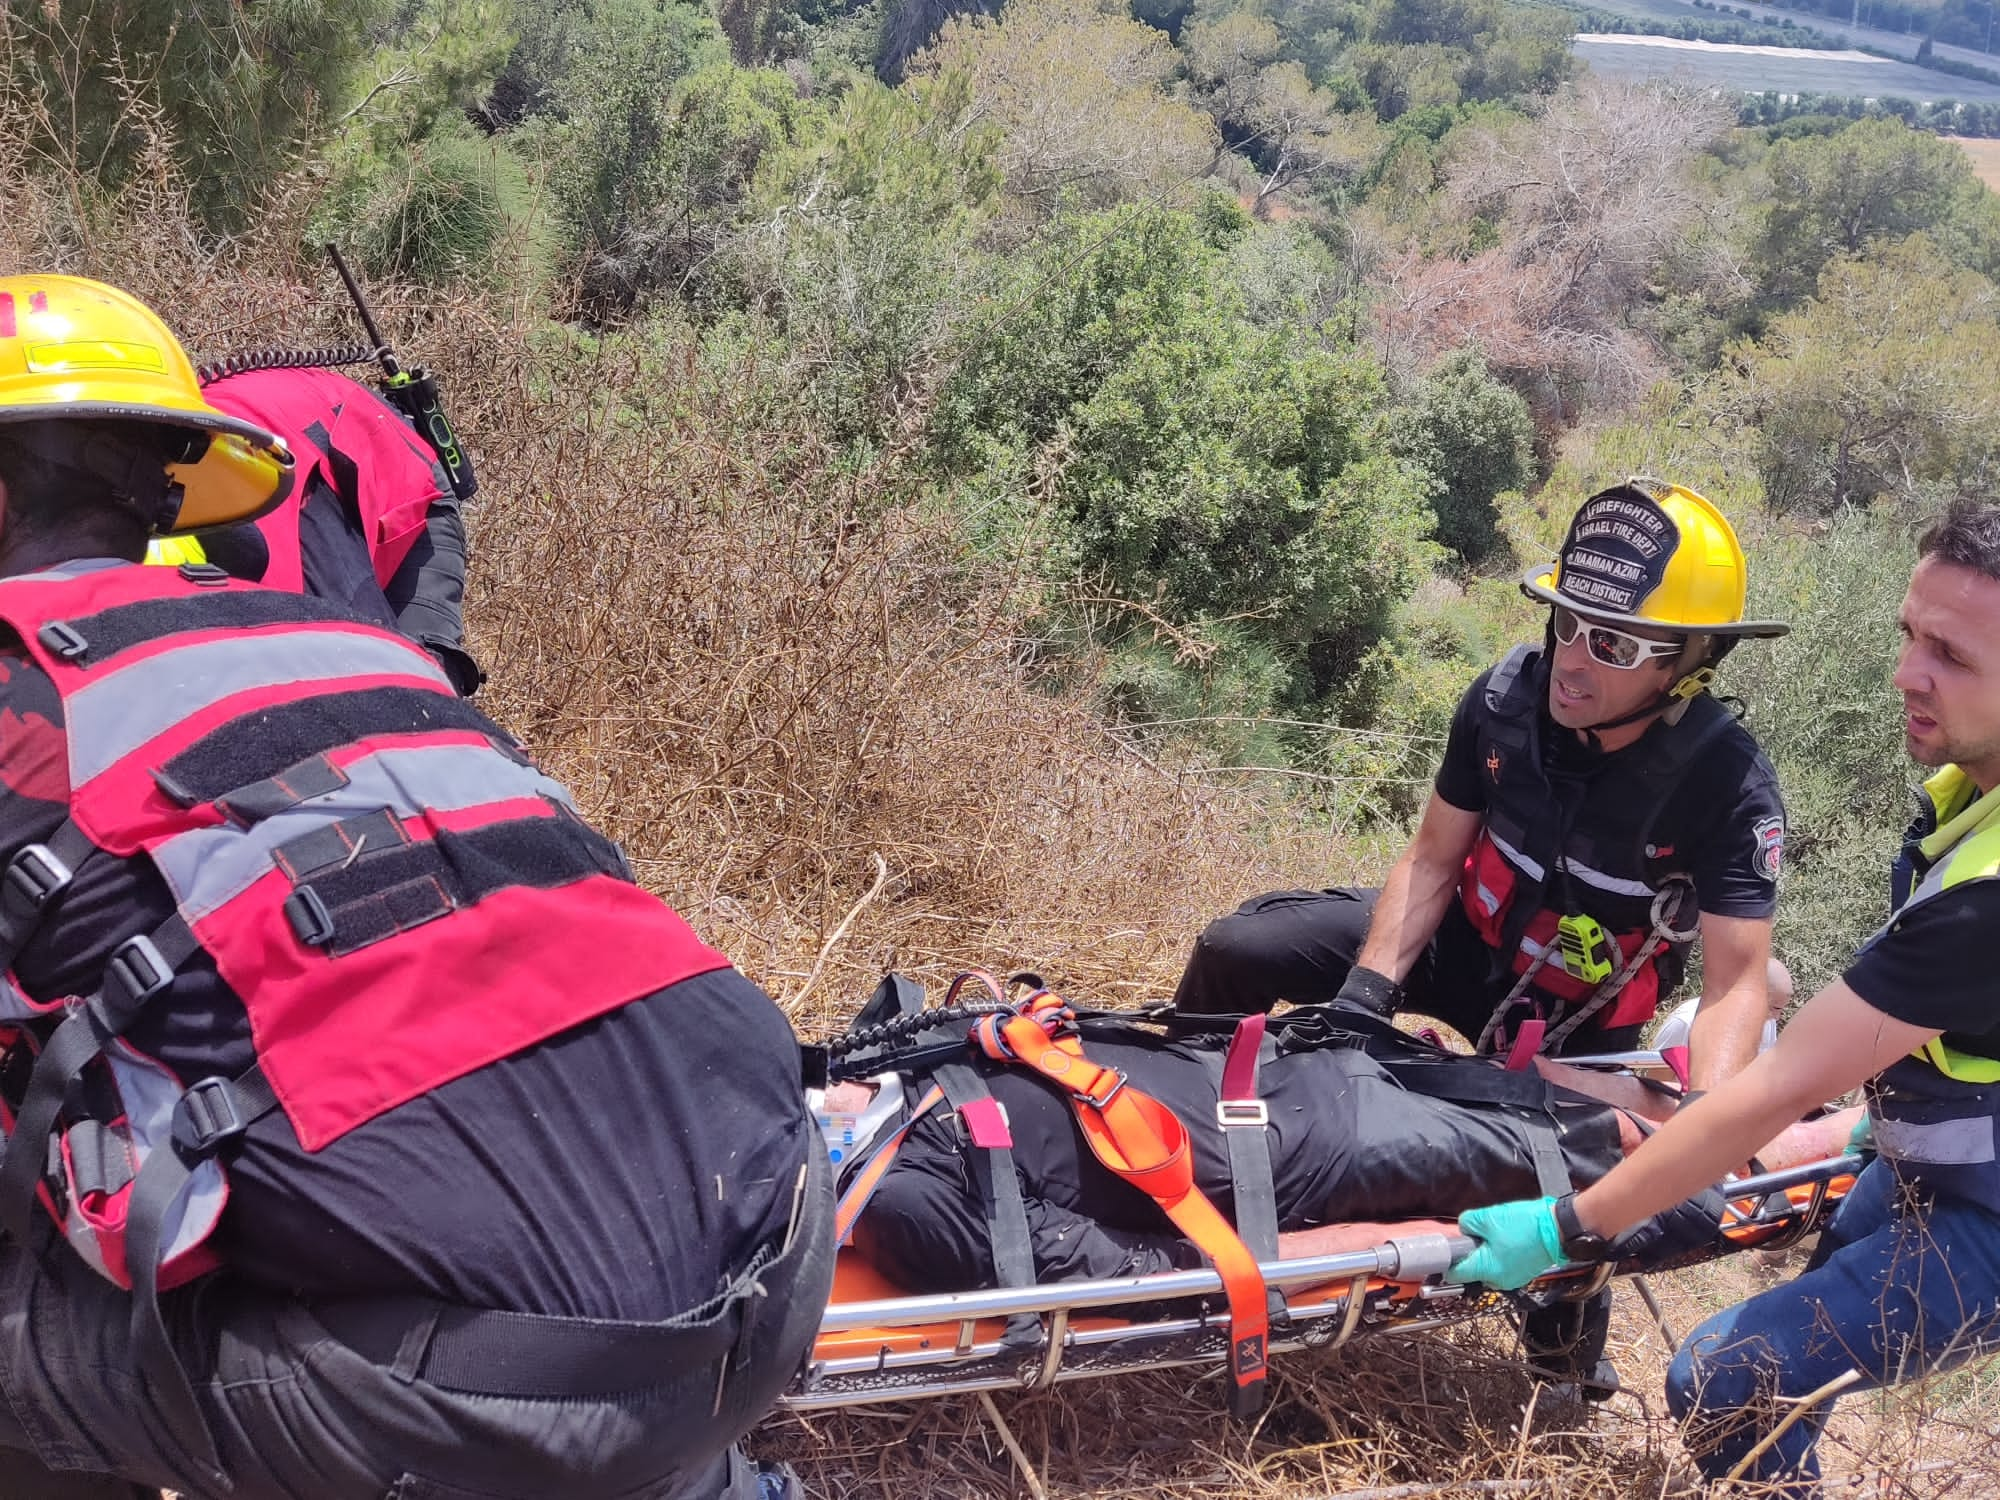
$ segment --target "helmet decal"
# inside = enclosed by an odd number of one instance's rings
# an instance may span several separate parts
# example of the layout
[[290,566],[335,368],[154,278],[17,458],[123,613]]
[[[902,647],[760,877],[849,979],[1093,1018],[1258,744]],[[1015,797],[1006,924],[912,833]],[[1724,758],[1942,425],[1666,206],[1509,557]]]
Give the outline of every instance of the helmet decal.
[[1593,495],[1577,512],[1561,552],[1557,591],[1586,607],[1630,616],[1660,585],[1680,539],[1680,529],[1655,499],[1634,487],[1624,486]]
[[[1695,655],[1712,667],[1730,642],[1745,636],[1776,637],[1788,632],[1782,621],[1745,619],[1747,572],[1741,546],[1725,515],[1707,499],[1682,485],[1638,475],[1588,497],[1574,515],[1556,560],[1528,568],[1520,584],[1529,597],[1615,627],[1630,625],[1688,636],[1713,637],[1718,644]],[[1707,684],[1688,676],[1682,696],[1700,692]]]

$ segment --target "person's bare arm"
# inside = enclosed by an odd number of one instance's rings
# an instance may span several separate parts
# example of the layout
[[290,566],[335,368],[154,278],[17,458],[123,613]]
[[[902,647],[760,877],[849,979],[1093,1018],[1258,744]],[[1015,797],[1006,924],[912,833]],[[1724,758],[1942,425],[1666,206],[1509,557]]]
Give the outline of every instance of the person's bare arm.
[[1893,1019],[1871,1006],[1840,980],[1816,994],[1782,1032],[1776,1045],[1703,1098],[1684,1108],[1627,1160],[1576,1198],[1576,1212],[1584,1228],[1611,1236],[1708,1187],[1820,1102],[1851,1090],[1941,1032]]
[[1734,918],[1703,912],[1700,917],[1703,964],[1703,995],[1692,1024],[1689,1039],[1689,1087],[1708,1091],[1742,1071],[1757,1054],[1758,1044],[1769,1013],[1767,981],[1773,923],[1769,918]]
[[[1638,1132],[1630,1126],[1633,1116],[1658,1126],[1674,1116],[1679,1104],[1673,1095],[1656,1090],[1631,1075],[1577,1067],[1544,1057],[1535,1057],[1534,1064],[1541,1076],[1562,1088],[1611,1105],[1619,1112],[1621,1144],[1627,1156],[1638,1147]],[[1843,1154],[1864,1110],[1852,1107],[1789,1124],[1756,1150],[1756,1161],[1764,1170],[1774,1170],[1834,1158]]]
[[1455,895],[1465,861],[1482,824],[1482,814],[1455,807],[1432,792],[1413,841],[1389,873],[1378,898],[1369,931],[1356,962],[1401,984],[1431,939]]

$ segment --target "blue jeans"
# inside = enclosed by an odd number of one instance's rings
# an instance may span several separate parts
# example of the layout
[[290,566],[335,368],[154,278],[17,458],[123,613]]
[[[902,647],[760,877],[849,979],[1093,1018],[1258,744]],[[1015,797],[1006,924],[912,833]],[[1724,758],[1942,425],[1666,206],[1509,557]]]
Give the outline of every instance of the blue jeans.
[[[1711,1317],[1687,1338],[1667,1372],[1667,1398],[1697,1464],[1709,1479],[1722,1478],[1793,1409],[1792,1403],[1853,1367],[1863,1378],[1847,1390],[1878,1388],[1952,1366],[2000,1346],[2000,1216],[1955,1197],[1919,1195],[1904,1187],[1891,1164],[1879,1160],[1866,1168],[1836,1213],[1810,1266],[1798,1278]],[[1829,1402],[1794,1423],[1744,1474],[1748,1481],[1792,1480],[1779,1494],[1804,1500],[1819,1493],[1816,1446]]]

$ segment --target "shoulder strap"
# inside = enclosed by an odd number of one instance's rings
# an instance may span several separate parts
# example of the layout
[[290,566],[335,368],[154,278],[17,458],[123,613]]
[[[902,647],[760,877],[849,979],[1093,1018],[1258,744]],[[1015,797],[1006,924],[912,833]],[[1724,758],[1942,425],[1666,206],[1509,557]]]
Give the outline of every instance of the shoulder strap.
[[887,1173],[910,1131],[920,1119],[945,1098],[943,1089],[934,1085],[923,1097],[900,1128],[886,1139],[855,1176],[840,1198],[836,1209],[834,1242],[838,1247],[849,1243],[854,1226]]
[[37,931],[48,905],[71,885],[76,871],[98,848],[75,822],[67,818],[45,843],[24,845],[0,873],[0,972],[8,971]]
[[255,1064],[232,1080],[213,1076],[195,1083],[176,1103],[170,1140],[151,1152],[133,1182],[127,1207],[126,1252],[133,1293],[131,1328],[133,1347],[183,1440],[212,1476],[222,1471],[212,1436],[185,1369],[172,1344],[159,1302],[159,1270],[168,1236],[168,1220],[198,1165],[239,1139],[254,1122],[278,1108],[276,1092]]
[[1245,1016],[1238,1024],[1222,1066],[1216,1120],[1228,1147],[1237,1233],[1260,1261],[1277,1260],[1279,1223],[1269,1143],[1269,1111],[1259,1092],[1258,1075],[1263,1058],[1276,1050],[1276,1038],[1267,1035],[1268,1015],[1260,1013]]
[[1677,724],[1666,726],[1668,733],[1656,737],[1644,773],[1658,784],[1658,793],[1647,798],[1647,812],[1638,833],[1638,846],[1642,851],[1652,840],[1652,834],[1668,802],[1708,749],[1719,742],[1739,723],[1738,716],[1706,693],[1693,700],[1686,715]]

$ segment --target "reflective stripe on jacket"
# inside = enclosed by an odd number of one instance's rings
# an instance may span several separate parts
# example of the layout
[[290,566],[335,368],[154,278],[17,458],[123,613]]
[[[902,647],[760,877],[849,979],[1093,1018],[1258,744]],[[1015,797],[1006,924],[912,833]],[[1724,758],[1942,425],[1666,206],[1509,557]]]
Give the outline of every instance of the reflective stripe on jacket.
[[[1939,1037],[1891,1065],[1869,1086],[1869,1108],[1877,1150],[1912,1178],[2000,1213],[2000,1060],[1952,1049]],[[1948,765],[1924,783],[1924,810],[1896,868],[1899,902],[1895,914],[1869,941],[1868,947],[1893,935],[1907,912],[1957,886],[2000,878],[2000,797],[1984,797],[1960,768]]]
[[[247,1009],[258,1067],[303,1147],[310,1152],[414,1097],[687,977],[727,966],[674,912],[634,884],[618,848],[580,820],[565,789],[542,773],[507,735],[456,696],[433,659],[399,635],[354,622],[320,602],[199,572],[96,561],[0,581],[0,615],[61,694],[69,753],[70,823],[49,842],[79,857],[149,858],[178,902],[174,920],[150,934],[170,966],[203,951]],[[43,1191],[73,1243],[101,1271],[124,1284],[121,1195],[177,1121],[187,1084],[113,1034],[103,1049],[113,1088],[88,1110],[64,1112],[58,1173]],[[196,1252],[222,1210],[222,1175],[212,1160],[196,1173],[165,1255],[172,1282],[204,1267]],[[29,999],[12,982],[0,987],[0,1023],[31,1053],[64,1012],[60,1001]],[[43,940],[61,945],[65,911],[51,901]]]

